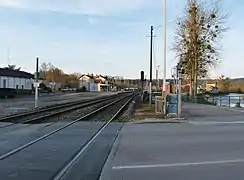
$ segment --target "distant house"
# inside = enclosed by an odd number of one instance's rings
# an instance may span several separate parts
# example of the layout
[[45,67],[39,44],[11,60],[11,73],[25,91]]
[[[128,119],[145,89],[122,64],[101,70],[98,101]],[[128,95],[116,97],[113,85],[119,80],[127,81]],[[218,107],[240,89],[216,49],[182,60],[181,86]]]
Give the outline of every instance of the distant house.
[[109,78],[106,76],[98,75],[96,78],[96,82],[97,82],[99,87],[99,91],[110,91],[111,89],[111,84],[109,84]]
[[80,86],[79,84],[80,89],[86,88],[84,89],[87,91],[91,91],[91,92],[95,91],[99,91],[98,87],[98,83],[96,82],[95,81],[95,76],[87,75],[83,74],[85,75],[83,75],[79,78],[80,84],[79,82]]
[[19,89],[28,90],[32,90],[32,86],[34,77],[34,75],[23,71],[15,70],[7,68],[0,68],[0,88],[3,89]]
[[83,81],[84,82],[94,82],[94,76],[83,74],[79,79]]
[[80,88],[84,88],[88,91],[109,91],[111,89],[110,86],[108,78],[106,76],[98,75],[93,75],[85,74],[83,75],[79,78],[80,82]]
[[9,68],[0,68],[0,97],[13,97],[17,94],[31,94],[32,92],[34,75],[23,71],[11,69]]

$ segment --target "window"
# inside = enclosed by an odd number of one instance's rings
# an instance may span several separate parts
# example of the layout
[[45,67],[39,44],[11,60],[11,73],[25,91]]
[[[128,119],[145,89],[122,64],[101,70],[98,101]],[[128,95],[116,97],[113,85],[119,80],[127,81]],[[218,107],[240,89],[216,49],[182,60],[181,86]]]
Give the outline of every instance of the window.
[[3,88],[7,88],[6,78],[5,80],[4,78],[3,83]]
[[20,86],[16,85],[16,89],[18,89],[18,87]]
[[22,85],[22,89],[24,89],[24,85]]

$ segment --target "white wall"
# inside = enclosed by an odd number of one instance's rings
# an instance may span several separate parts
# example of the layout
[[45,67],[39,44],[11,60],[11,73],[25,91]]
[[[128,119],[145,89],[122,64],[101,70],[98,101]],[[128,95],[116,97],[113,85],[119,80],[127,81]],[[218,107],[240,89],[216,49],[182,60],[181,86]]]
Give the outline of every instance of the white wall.
[[91,83],[88,82],[80,81],[80,88],[85,87],[86,87],[87,92],[88,91],[95,92],[99,91],[99,88],[97,83],[89,82]]
[[93,92],[97,92],[98,90],[98,84],[96,83],[90,83],[90,91]]
[[23,87],[23,89],[27,90],[31,90],[32,88],[32,81],[31,79],[23,78],[14,77],[0,76],[0,88],[5,88],[3,87],[4,83],[3,85],[4,80],[6,80],[6,88],[16,89],[17,84],[18,85],[18,89],[22,89],[22,85]]

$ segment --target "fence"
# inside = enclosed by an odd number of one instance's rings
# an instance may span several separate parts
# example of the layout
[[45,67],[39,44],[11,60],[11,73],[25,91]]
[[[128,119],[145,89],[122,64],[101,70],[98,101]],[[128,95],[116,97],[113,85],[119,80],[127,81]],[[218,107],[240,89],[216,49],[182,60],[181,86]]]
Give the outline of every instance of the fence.
[[240,107],[238,108],[244,107],[244,96],[209,96],[211,97],[205,96],[199,96],[196,98],[195,98],[188,96],[184,95],[186,96],[183,96],[183,101],[196,103],[205,104],[209,104],[218,106],[229,107]]

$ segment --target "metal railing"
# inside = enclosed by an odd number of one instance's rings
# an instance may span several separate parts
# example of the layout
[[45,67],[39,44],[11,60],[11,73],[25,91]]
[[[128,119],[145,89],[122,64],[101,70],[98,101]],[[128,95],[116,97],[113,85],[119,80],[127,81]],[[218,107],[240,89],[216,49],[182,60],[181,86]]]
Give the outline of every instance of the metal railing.
[[234,107],[239,108],[244,107],[244,96],[199,96],[196,98],[195,98],[188,96],[185,95],[182,97],[183,101],[188,102],[203,104],[207,104],[219,106],[226,107]]

